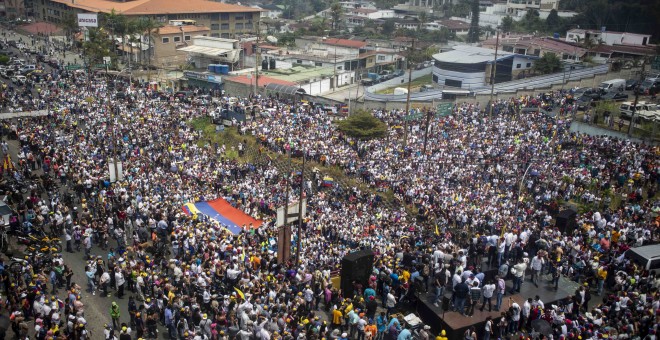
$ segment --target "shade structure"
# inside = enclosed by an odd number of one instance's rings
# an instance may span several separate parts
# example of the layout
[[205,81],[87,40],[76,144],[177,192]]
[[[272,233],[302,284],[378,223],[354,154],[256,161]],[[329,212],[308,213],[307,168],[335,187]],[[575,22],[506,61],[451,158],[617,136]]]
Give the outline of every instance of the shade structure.
[[262,221],[253,218],[242,211],[234,207],[228,202],[221,198],[210,201],[205,201],[194,203],[187,203],[182,207],[185,213],[189,215],[193,215],[202,214],[217,222],[223,227],[227,229],[234,234],[239,234],[243,226],[248,226],[252,225],[253,228],[257,228],[262,225]]

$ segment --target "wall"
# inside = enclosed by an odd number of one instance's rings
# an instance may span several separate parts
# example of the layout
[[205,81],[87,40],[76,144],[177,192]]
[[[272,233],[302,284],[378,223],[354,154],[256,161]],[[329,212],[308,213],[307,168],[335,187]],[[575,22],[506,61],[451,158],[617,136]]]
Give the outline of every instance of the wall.
[[[533,95],[563,89],[569,89],[575,87],[597,87],[601,82],[612,79],[620,78],[627,79],[635,76],[637,70],[631,69],[629,70],[623,70],[619,72],[611,72],[590,77],[579,80],[569,81],[564,84],[558,84],[544,88],[528,89],[520,89],[516,91],[512,91],[496,93],[493,95],[494,100],[501,99],[508,99],[525,95]],[[475,103],[479,103],[482,107],[488,103],[490,99],[490,93],[484,93],[469,97],[460,97],[453,101],[443,100],[427,101],[417,102],[411,101],[410,107],[415,108],[429,108],[435,106],[441,102],[450,102],[461,103],[466,102]],[[394,101],[365,100],[357,102],[353,101],[351,110],[358,108],[362,108],[367,110],[383,108],[390,109],[404,109],[406,104],[405,101],[398,102]]]
[[485,72],[472,73],[468,73],[456,72],[435,67],[433,67],[433,75],[436,75],[438,78],[438,85],[445,85],[445,79],[449,79],[458,80],[462,81],[462,88],[468,89],[474,87],[480,86],[484,86],[485,82]]
[[306,84],[300,84],[299,86],[306,91],[307,94],[312,95],[317,95],[331,90],[331,82],[330,78],[323,79]]

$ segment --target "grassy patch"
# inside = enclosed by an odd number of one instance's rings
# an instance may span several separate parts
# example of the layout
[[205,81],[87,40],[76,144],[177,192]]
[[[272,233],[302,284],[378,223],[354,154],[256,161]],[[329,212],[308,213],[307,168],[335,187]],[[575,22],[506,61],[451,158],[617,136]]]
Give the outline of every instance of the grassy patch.
[[[243,136],[239,134],[235,128],[229,127],[221,132],[216,131],[216,125],[213,125],[209,117],[193,119],[189,124],[197,131],[202,131],[202,137],[197,143],[198,146],[212,145],[216,143],[220,146],[225,145],[226,149],[225,158],[229,159],[236,160],[242,163],[256,163],[264,160],[266,156],[275,159],[287,156],[263,148],[261,156],[256,150],[260,150],[260,146],[256,138],[250,135]],[[317,168],[325,176],[329,176],[334,178],[336,182],[343,183],[350,187],[355,187],[364,192],[369,192],[377,194],[381,196],[386,203],[394,203],[394,195],[391,191],[377,192],[369,186],[354,178],[347,176],[341,168],[336,166],[324,166],[317,162],[308,160],[306,163],[306,174],[311,174],[312,169]],[[302,158],[291,158],[291,167],[294,171],[298,171],[302,166]],[[242,157],[238,155],[237,147],[240,142],[247,146],[246,151]]]
[[[432,84],[432,76],[433,75],[429,74],[413,80],[411,82],[411,92],[418,92],[419,88],[423,85]],[[388,88],[381,90],[375,92],[381,94],[393,94],[395,88],[400,87],[407,89],[408,83],[407,81],[403,81],[405,82],[398,85]],[[405,75],[403,79],[407,80],[407,75]]]

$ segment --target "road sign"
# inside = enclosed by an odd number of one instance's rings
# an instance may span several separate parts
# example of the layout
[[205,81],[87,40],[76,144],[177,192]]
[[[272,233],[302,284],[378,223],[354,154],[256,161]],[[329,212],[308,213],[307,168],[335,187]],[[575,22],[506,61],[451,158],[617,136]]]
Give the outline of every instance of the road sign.
[[452,114],[453,108],[453,104],[451,103],[442,103],[437,106],[437,111],[436,116],[447,116]]
[[107,64],[97,64],[93,66],[95,67],[93,68],[100,69],[105,69],[107,66]]
[[67,65],[66,68],[68,70],[78,70],[83,68],[83,66],[81,65],[76,64],[72,65]]
[[103,58],[103,63],[109,65],[111,64],[111,57],[107,56],[106,56],[104,57]]

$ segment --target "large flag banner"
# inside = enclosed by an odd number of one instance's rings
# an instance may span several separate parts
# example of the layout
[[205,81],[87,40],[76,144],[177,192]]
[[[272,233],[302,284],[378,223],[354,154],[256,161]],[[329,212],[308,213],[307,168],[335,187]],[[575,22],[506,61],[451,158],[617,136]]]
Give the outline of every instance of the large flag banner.
[[183,207],[184,212],[189,215],[195,215],[202,214],[213,220],[217,221],[222,226],[234,234],[239,234],[243,226],[249,227],[251,223],[253,228],[257,228],[262,225],[262,221],[257,220],[240,210],[233,207],[230,203],[223,199],[219,198],[219,199],[194,203],[186,203]]

